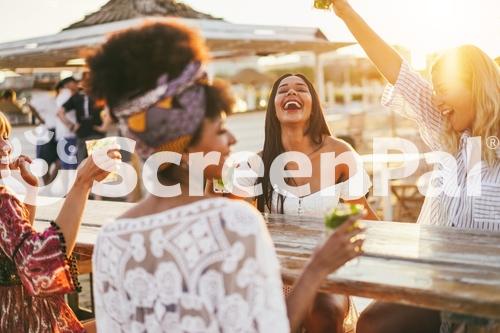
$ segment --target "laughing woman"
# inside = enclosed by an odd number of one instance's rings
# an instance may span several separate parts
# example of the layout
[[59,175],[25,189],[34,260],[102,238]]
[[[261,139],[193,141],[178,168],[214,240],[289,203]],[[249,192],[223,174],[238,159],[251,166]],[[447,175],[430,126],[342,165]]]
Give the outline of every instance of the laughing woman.
[[[363,163],[359,156],[348,143],[331,135],[322,110],[319,98],[311,82],[304,76],[300,74],[293,75],[287,74],[277,80],[272,89],[266,114],[264,147],[261,154],[264,166],[264,175],[262,179],[263,195],[257,198],[257,206],[260,211],[269,211],[274,213],[322,217],[341,201],[364,205],[367,212],[366,219],[378,219],[367,202],[365,196],[371,185],[369,178],[363,167]],[[308,191],[304,193],[293,193],[279,188],[271,175],[272,164],[282,153],[297,153],[297,156],[306,156],[311,166],[311,177],[299,177],[286,179],[287,185],[296,186],[308,185]],[[321,157],[331,153],[333,168],[327,178],[322,179],[322,168],[326,169],[326,161]],[[295,164],[291,163],[284,166],[287,170],[297,169]]]
[[[322,218],[341,202],[364,205],[367,214],[364,218],[374,220],[378,219],[365,198],[371,184],[360,157],[349,144],[331,135],[322,110],[319,98],[311,82],[301,74],[286,74],[279,78],[272,87],[265,122],[265,137],[264,146],[261,153],[263,172],[259,173],[257,159],[251,159],[239,168],[249,167],[255,172],[264,176],[257,181],[262,185],[263,194],[257,197],[257,208],[261,211],[281,214],[318,217]],[[355,310],[348,297],[337,295],[327,295],[319,292],[303,324],[307,332],[337,332],[352,331],[356,316]],[[292,177],[285,179],[286,189],[279,185],[280,180],[273,178],[271,171],[284,153],[298,160],[305,157],[304,162],[310,166],[310,177]],[[300,167],[294,162],[283,161],[279,169],[296,170]],[[249,178],[238,178],[238,186],[251,187],[255,183]],[[330,155],[332,164],[327,166],[323,157]],[[291,286],[284,286],[285,294],[293,293]],[[248,192],[239,187],[243,192],[237,193],[248,198]]]
[[[346,0],[333,0],[333,7],[338,17],[342,19],[375,65],[390,84],[384,95],[383,103],[415,121],[425,142],[435,151],[443,151],[453,155],[452,165],[438,166],[442,177],[434,179],[432,186],[439,195],[427,196],[418,222],[450,227],[500,231],[500,149],[493,149],[487,146],[487,138],[500,136],[500,75],[498,65],[476,46],[467,45],[452,49],[439,57],[431,69],[432,85],[410,69],[409,64],[392,48],[374,32]],[[431,332],[440,330],[438,313],[405,307],[376,303],[363,314],[358,325],[358,332]],[[449,330],[448,324],[443,322],[442,331]],[[421,327],[431,323],[438,323],[433,327]],[[478,184],[482,192],[474,193]],[[473,137],[479,138],[476,142],[468,139]],[[470,193],[470,184],[476,184]]]

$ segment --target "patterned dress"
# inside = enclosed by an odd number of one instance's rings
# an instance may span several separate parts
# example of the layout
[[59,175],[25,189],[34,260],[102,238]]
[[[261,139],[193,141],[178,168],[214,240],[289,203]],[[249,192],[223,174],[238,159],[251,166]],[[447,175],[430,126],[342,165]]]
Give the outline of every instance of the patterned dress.
[[0,333],[74,333],[84,332],[84,329],[64,300],[64,294],[74,291],[78,286],[72,270],[73,265],[65,255],[65,248],[63,235],[59,231],[57,225],[53,224],[43,232],[37,233],[31,225],[25,206],[4,187],[0,185],[0,326]]
[[152,333],[169,332],[268,332],[272,333],[289,332],[289,325],[283,293],[279,264],[273,244],[262,217],[254,208],[244,202],[220,198],[202,200],[156,214],[130,219],[121,219],[107,225],[101,230],[94,250],[93,263],[97,332],[125,333],[130,332]]

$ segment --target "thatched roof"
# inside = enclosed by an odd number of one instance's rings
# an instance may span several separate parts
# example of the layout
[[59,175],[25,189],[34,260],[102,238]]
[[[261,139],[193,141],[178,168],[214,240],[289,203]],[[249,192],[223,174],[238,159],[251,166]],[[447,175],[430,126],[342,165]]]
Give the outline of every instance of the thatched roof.
[[[330,42],[324,34],[317,28],[291,27],[235,24],[220,20],[175,18],[175,20],[201,32],[214,59],[220,59],[235,58],[256,55],[285,54],[302,51],[311,52],[318,54],[334,51],[342,47],[353,45],[348,42]],[[79,61],[108,39],[111,33],[138,26],[145,23],[154,21],[157,17],[143,17],[67,30],[51,35],[4,43],[0,43],[0,68],[34,68],[79,66],[79,64],[68,62],[75,60]],[[161,18],[162,22],[166,19]]]
[[175,0],[111,0],[103,6],[97,11],[84,17],[84,19],[72,24],[63,30],[78,28],[131,19],[150,16],[166,16],[199,19],[219,19],[207,14],[196,11],[189,6],[183,3],[179,3]]

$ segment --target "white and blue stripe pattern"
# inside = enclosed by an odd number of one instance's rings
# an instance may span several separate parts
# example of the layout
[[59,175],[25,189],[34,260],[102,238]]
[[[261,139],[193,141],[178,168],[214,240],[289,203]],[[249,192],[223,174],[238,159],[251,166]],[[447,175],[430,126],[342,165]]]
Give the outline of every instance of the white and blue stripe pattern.
[[[449,182],[453,178],[435,179],[433,186],[442,186],[446,191],[435,198],[427,197],[421,212],[418,222],[437,225],[468,229],[474,229],[494,231],[500,231],[500,149],[495,150],[498,157],[493,165],[488,166],[486,162],[482,161],[480,175],[473,168],[472,158],[477,152],[477,142],[470,141],[470,132],[464,132],[461,137],[459,150],[456,156],[456,171],[451,168],[441,166],[439,170],[446,172],[451,170],[450,177],[456,177],[456,182]],[[403,61],[396,85],[387,87],[383,97],[383,104],[417,122],[422,138],[431,149],[435,151],[444,150],[440,143],[440,138],[443,127],[444,120],[442,115],[432,103],[432,95],[433,91],[431,85],[419,75],[411,70],[407,63]],[[480,196],[472,196],[467,194],[467,185],[468,179],[476,179],[476,186],[480,184],[481,188]],[[479,138],[484,141],[487,138]]]

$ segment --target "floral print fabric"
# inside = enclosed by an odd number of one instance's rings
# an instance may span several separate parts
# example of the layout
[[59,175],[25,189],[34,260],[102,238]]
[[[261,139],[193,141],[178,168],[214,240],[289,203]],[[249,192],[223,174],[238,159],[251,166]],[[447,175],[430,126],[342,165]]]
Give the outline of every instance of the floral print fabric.
[[0,332],[26,332],[30,333],[39,332],[50,333],[83,332],[83,329],[71,310],[64,301],[64,294],[75,290],[75,284],[71,276],[70,269],[66,256],[63,238],[59,232],[57,226],[53,225],[41,233],[37,233],[31,225],[25,208],[22,203],[5,188],[0,186],[0,262],[2,266],[2,274],[0,284],[0,310],[2,314],[0,322]]

